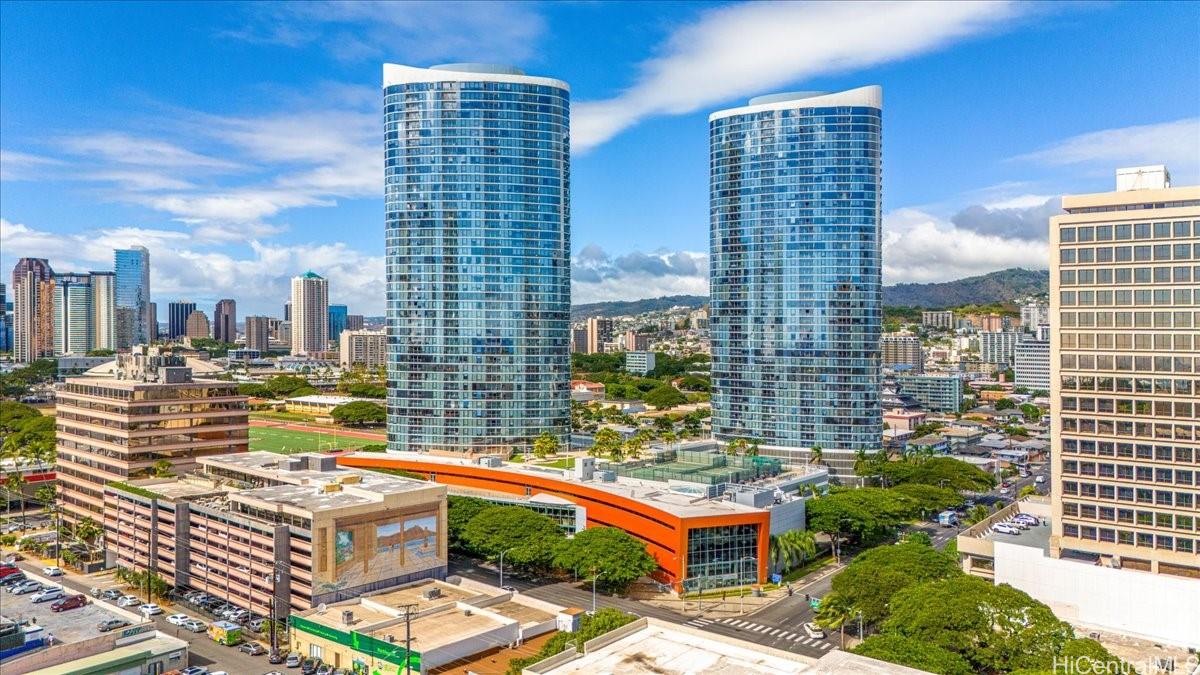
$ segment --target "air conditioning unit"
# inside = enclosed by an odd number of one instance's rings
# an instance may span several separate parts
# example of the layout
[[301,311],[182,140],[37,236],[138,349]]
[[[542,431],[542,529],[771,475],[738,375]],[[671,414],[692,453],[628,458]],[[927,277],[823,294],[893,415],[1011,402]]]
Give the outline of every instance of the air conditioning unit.
[[435,599],[441,596],[441,592],[440,588],[434,588],[426,589],[422,594],[422,597],[427,600]]

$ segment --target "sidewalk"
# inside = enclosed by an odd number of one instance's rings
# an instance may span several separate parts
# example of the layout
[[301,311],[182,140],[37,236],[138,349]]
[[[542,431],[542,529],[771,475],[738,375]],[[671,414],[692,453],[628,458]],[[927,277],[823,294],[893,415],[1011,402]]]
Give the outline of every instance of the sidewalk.
[[[646,586],[630,592],[630,597],[647,604],[677,612],[683,615],[716,619],[740,616],[758,611],[788,597],[786,585],[764,592],[760,596],[754,596],[749,588],[743,588],[744,595],[738,598],[737,589],[730,589],[723,600],[719,591],[706,591],[703,598],[686,597],[682,598],[672,593],[650,592]],[[803,594],[806,588],[836,573],[845,567],[845,564],[830,564],[805,576],[791,584],[794,594]]]

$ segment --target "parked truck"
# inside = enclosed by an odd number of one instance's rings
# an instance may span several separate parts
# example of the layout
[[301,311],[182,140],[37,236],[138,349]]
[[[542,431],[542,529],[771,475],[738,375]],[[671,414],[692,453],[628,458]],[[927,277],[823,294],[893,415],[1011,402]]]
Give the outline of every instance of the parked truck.
[[216,642],[228,646],[238,645],[242,640],[241,633],[242,629],[240,625],[229,621],[216,621],[209,626],[208,631],[209,637]]
[[952,510],[947,510],[939,513],[937,520],[940,525],[944,527],[956,527],[959,523],[959,519],[957,513]]

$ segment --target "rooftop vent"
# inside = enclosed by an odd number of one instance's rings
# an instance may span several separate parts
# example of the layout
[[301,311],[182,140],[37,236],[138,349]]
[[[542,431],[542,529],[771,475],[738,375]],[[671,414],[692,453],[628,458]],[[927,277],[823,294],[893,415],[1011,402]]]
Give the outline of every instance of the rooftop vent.
[[353,623],[354,616],[352,610],[342,610],[342,623],[348,626]]

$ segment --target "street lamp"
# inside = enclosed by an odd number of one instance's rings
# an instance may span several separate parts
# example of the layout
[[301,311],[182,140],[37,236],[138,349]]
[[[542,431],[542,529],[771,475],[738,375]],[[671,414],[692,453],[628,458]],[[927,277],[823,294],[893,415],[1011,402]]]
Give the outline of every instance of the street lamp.
[[[753,556],[744,556],[738,560],[738,570],[739,582],[743,582],[744,576],[743,567],[742,563],[746,560],[757,561]],[[744,615],[744,588],[739,591],[740,608],[739,610],[740,614]]]
[[504,584],[504,574],[503,565],[504,555],[514,549],[512,547],[501,552],[499,558],[499,585],[503,590]]
[[593,568],[592,593],[592,614],[595,615],[597,610],[597,599],[596,584],[599,577],[602,572],[596,570],[596,568]]

